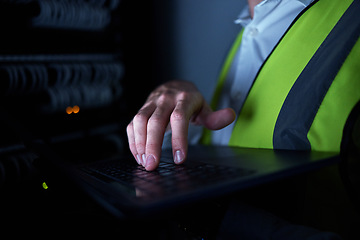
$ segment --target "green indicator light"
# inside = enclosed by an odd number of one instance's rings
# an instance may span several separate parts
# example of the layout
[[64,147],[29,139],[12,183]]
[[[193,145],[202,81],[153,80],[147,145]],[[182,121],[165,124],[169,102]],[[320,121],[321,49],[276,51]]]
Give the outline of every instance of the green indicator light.
[[42,186],[46,191],[48,188],[48,187],[46,183],[44,182],[43,181]]

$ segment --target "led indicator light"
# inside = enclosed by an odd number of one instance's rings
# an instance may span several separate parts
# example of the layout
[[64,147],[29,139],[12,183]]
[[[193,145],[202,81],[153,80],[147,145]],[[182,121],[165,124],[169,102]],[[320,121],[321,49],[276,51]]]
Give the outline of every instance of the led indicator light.
[[70,114],[74,113],[75,114],[79,113],[80,109],[81,108],[77,105],[76,105],[72,107],[70,106],[69,106],[65,109],[66,113],[70,115]]
[[46,183],[44,182],[43,181],[42,186],[46,191],[48,188],[48,187]]

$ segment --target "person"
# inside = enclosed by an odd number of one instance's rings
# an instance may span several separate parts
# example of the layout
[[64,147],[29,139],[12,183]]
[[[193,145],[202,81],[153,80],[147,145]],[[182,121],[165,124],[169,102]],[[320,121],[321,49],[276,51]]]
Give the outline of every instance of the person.
[[[200,142],[204,144],[213,144],[260,148],[331,151],[339,152],[340,148],[343,128],[352,109],[360,99],[360,73],[359,69],[360,43],[360,20],[357,13],[360,9],[360,1],[346,0],[342,1],[330,0],[248,0],[248,8],[243,10],[235,22],[243,27],[232,47],[225,62],[211,103],[207,102],[193,83],[180,80],[169,81],[155,89],[127,127],[129,147],[137,163],[150,171],[155,170],[159,163],[164,135],[170,135],[174,161],[178,165],[186,161],[189,124],[205,126]],[[315,230],[287,224],[273,216],[264,218],[265,214],[237,202],[230,207],[222,224],[222,235],[241,233],[249,239],[268,239],[270,235],[276,239],[337,239],[339,236],[322,234]],[[258,228],[260,222],[265,222],[264,232]],[[303,235],[295,237],[300,228]],[[253,228],[246,224],[251,220]]]
[[[161,148],[165,132],[171,128],[171,141],[175,163],[180,164],[185,161],[187,154],[187,137],[189,124],[201,125],[210,130],[223,130],[211,132],[212,136],[203,142],[215,144],[227,144],[247,147],[274,148],[272,138],[280,138],[269,133],[267,145],[256,143],[265,139],[262,135],[272,130],[274,122],[255,123],[255,120],[262,121],[266,118],[264,114],[266,107],[275,108],[273,105],[269,106],[263,103],[256,112],[260,117],[251,120],[252,127],[245,117],[255,111],[252,106],[247,107],[246,103],[251,104],[250,98],[258,82],[262,81],[278,88],[273,90],[284,89],[284,94],[288,93],[287,89],[293,85],[286,86],[273,84],[274,77],[268,77],[278,71],[282,72],[281,79],[289,78],[288,73],[301,64],[306,64],[310,55],[293,57],[293,51],[281,62],[272,62],[278,69],[271,69],[266,77],[262,72],[272,67],[262,66],[265,62],[268,66],[272,56],[268,59],[269,54],[275,55],[272,49],[278,50],[282,46],[279,41],[286,43],[292,47],[292,51],[299,49],[301,55],[304,51],[310,52],[317,49],[312,44],[313,37],[306,39],[301,36],[303,42],[297,42],[292,39],[285,41],[285,36],[290,35],[290,30],[282,37],[294,19],[304,10],[303,18],[309,18],[302,21],[300,16],[290,29],[294,29],[296,35],[307,33],[295,28],[296,24],[304,23],[299,28],[312,27],[312,33],[320,36],[317,44],[321,44],[323,40],[320,34],[314,32],[320,29],[325,35],[330,31],[319,24],[318,29],[311,20],[317,20],[322,17],[316,12],[326,0],[317,1],[307,0],[248,0],[248,9],[243,10],[236,22],[242,24],[244,28],[234,45],[229,57],[220,76],[220,83],[215,92],[214,97],[216,103],[211,105],[221,110],[213,111],[194,84],[184,81],[170,81],[160,86],[151,93],[143,106],[134,117],[127,128],[129,147],[136,161],[150,171],[156,169],[159,163]],[[349,112],[359,98],[360,92],[353,88],[350,93],[352,97],[348,102],[342,101],[330,111],[338,111],[341,106],[346,105],[346,112],[331,127],[339,122],[336,132],[337,138]],[[331,135],[319,136],[319,132],[314,132],[312,137],[317,141],[322,141],[330,147],[320,145],[319,150],[331,150],[339,151],[337,146],[335,150],[333,145],[340,141]],[[336,7],[337,3],[331,0],[331,5],[324,7],[329,13],[334,12],[336,17],[329,22],[331,28],[332,21],[336,22],[352,1],[348,0]],[[291,131],[293,122],[291,122],[289,127],[278,133],[287,136],[293,134]],[[237,131],[235,121],[246,121],[242,128]],[[271,91],[263,91],[271,98],[275,98]],[[255,100],[264,99],[262,96],[254,95]],[[295,145],[292,149],[303,149],[304,147]],[[321,125],[322,123],[312,119],[313,124]],[[286,68],[279,68],[279,64],[286,64]],[[316,106],[315,100],[311,100],[309,104]],[[254,132],[257,128],[265,130],[262,132]],[[348,86],[356,86],[354,82],[349,82]],[[330,101],[334,102],[339,100],[341,96]],[[319,118],[331,117],[322,114]],[[275,148],[290,148],[281,145]],[[278,109],[273,114],[277,117]],[[233,137],[235,130],[238,136]],[[280,137],[283,141],[292,142]],[[307,106],[302,103],[297,106]],[[294,41],[298,46],[292,45]],[[311,149],[317,150],[313,145]],[[235,113],[240,113],[238,118]],[[287,54],[286,50],[282,54]],[[282,106],[280,102],[278,108]]]

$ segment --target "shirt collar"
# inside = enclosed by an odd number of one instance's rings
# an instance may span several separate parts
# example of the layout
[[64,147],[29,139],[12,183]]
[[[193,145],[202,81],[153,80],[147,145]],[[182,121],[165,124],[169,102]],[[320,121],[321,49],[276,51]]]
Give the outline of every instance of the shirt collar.
[[251,19],[250,13],[249,11],[249,7],[247,3],[246,5],[242,10],[240,14],[239,14],[237,18],[234,22],[235,24],[239,24],[243,26],[241,27],[244,27],[250,23]]
[[[239,24],[243,26],[241,27],[244,27],[250,23],[252,19],[251,18],[250,12],[249,11],[249,7],[247,3],[246,5],[238,16],[234,21],[235,24]],[[304,6],[308,6],[310,3],[314,1],[315,0],[296,0],[294,1],[298,1],[304,4]],[[274,0],[264,0],[258,5],[263,4],[264,4],[267,2],[272,1]],[[283,0],[279,0],[277,1],[281,1]]]

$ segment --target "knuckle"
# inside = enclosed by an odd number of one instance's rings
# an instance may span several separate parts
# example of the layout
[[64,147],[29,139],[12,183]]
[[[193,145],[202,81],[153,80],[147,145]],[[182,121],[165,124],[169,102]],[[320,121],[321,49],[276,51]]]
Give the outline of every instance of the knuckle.
[[135,144],[129,144],[129,148],[130,150],[133,154],[134,155],[138,154],[137,153],[136,147]]
[[134,116],[133,122],[139,123],[141,124],[142,122],[142,124],[148,121],[148,119],[147,115],[140,111]]
[[130,122],[127,126],[126,130],[128,134],[129,133],[133,130],[133,122]]
[[156,142],[153,143],[147,143],[146,148],[147,155],[148,154],[150,154],[157,155],[153,153],[158,153],[156,152],[161,151],[161,146]]
[[166,93],[164,93],[159,96],[158,95],[157,102],[157,106],[162,106],[170,103],[171,102],[171,98],[170,94],[169,94],[165,92]]
[[186,120],[186,116],[184,112],[180,110],[176,109],[175,109],[171,115],[171,121],[182,121]]
[[144,153],[145,151],[145,144],[141,142],[136,142],[135,145],[136,148],[138,153]]
[[149,119],[148,124],[149,126],[153,126],[162,125],[164,122],[163,116],[156,114],[155,116],[155,114]]
[[180,92],[178,94],[178,99],[185,100],[190,98],[191,96],[189,95],[192,95],[188,92],[184,91]]
[[187,134],[180,136],[173,136],[172,139],[172,148],[175,149],[185,149],[187,145]]

